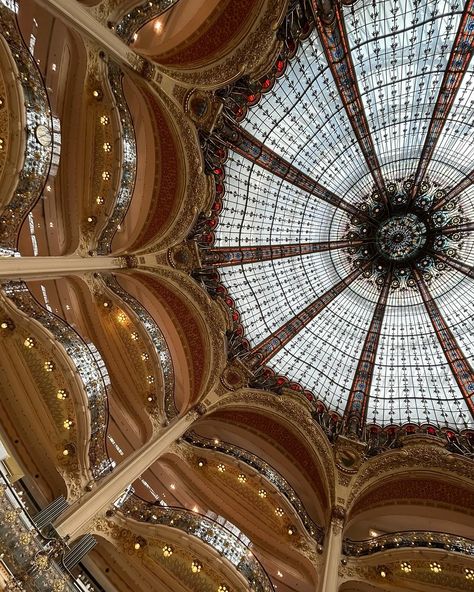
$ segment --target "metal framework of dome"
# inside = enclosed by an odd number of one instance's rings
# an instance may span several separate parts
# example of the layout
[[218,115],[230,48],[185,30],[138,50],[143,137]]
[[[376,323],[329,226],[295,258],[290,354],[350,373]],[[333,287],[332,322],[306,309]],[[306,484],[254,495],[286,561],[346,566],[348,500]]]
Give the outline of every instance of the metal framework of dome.
[[353,433],[361,433],[367,423],[382,426],[412,423],[463,430],[472,428],[474,415],[474,329],[473,300],[474,162],[473,137],[474,71],[470,60],[474,47],[474,0],[387,1],[342,3],[294,1],[280,30],[283,48],[269,74],[256,81],[241,80],[220,92],[224,112],[213,133],[202,138],[208,170],[216,180],[216,199],[211,216],[199,221],[197,236],[203,252],[200,278],[232,308],[234,328],[229,347],[254,372],[255,384],[283,385],[303,392],[318,408],[336,412]]

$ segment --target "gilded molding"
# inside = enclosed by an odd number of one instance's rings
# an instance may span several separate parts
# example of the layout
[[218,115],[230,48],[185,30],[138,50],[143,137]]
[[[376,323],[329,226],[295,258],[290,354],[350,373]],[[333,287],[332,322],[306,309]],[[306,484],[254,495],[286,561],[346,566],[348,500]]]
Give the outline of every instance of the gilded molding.
[[204,173],[204,163],[197,133],[195,128],[191,121],[169,96],[165,93],[155,81],[150,83],[156,96],[171,116],[171,121],[175,128],[176,137],[182,148],[187,170],[183,171],[183,177],[186,181],[184,194],[181,198],[180,210],[175,214],[173,222],[168,227],[166,231],[151,244],[139,253],[148,253],[167,249],[183,241],[188,234],[199,212],[211,204],[213,197],[213,182]]

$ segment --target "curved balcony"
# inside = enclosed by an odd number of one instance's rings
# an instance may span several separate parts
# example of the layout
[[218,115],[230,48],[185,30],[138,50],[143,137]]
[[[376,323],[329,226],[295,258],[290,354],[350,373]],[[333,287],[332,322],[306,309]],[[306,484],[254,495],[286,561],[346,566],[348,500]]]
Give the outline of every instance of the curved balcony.
[[109,417],[107,391],[103,375],[97,361],[98,352],[90,348],[73,328],[62,319],[41,306],[33,296],[24,282],[18,281],[4,283],[3,288],[6,295],[16,306],[20,310],[29,317],[37,321],[54,336],[56,340],[64,349],[73,363],[82,381],[87,398],[91,425],[91,434],[88,453],[90,464],[90,470],[94,478],[98,479],[111,471],[113,467],[107,451],[106,436]]
[[123,221],[131,202],[135,185],[136,175],[137,151],[135,133],[131,116],[125,98],[122,85],[123,73],[119,66],[114,62],[110,61],[107,66],[107,76],[118,114],[120,130],[119,130],[122,149],[121,162],[121,176],[118,191],[116,195],[113,209],[104,228],[101,233],[97,245],[97,254],[102,255],[108,255],[111,251],[111,244],[118,227]]
[[1,555],[0,564],[9,575],[9,590],[40,592],[79,592],[103,590],[92,582],[83,574],[76,578],[62,563],[61,559],[68,548],[61,540],[47,538],[42,535],[29,515],[22,500],[5,477],[0,473],[0,547]]
[[23,91],[26,116],[26,140],[23,167],[19,174],[17,186],[12,198],[9,203],[0,214],[0,243],[2,247],[13,249],[16,247],[18,231],[25,217],[42,194],[50,169],[52,161],[54,136],[53,131],[53,124],[49,102],[44,83],[33,57],[28,50],[19,31],[14,13],[0,5],[0,22],[3,35],[8,44],[17,68],[17,75]]
[[223,557],[229,561],[248,582],[248,590],[255,592],[275,592],[272,582],[262,565],[254,556],[250,548],[233,533],[209,517],[180,508],[172,507],[165,507],[148,503],[132,495],[125,501],[119,510],[127,517],[142,522],[174,528],[196,537],[206,544],[211,546]]
[[133,41],[133,37],[136,32],[148,22],[156,18],[177,4],[178,0],[147,0],[137,5],[118,20],[115,26],[115,32],[125,43],[129,44]]
[[151,340],[156,352],[156,355],[161,364],[161,369],[163,377],[164,393],[164,410],[168,420],[176,417],[178,413],[175,403],[174,390],[175,392],[175,377],[173,363],[166,339],[151,315],[138,301],[125,290],[120,285],[114,276],[110,274],[102,274],[102,278],[109,289],[128,305],[141,322]]
[[348,556],[360,557],[361,556],[367,556],[387,550],[403,548],[418,548],[439,549],[473,557],[474,555],[474,540],[451,534],[433,531],[405,531],[401,532],[390,533],[366,540],[356,541],[349,539],[345,539],[343,543],[343,553]]
[[322,543],[324,538],[324,529],[313,521],[306,511],[303,504],[295,491],[283,477],[265,461],[258,456],[248,451],[237,446],[219,441],[217,444],[213,441],[199,435],[194,432],[189,432],[184,435],[183,439],[190,444],[198,448],[216,451],[230,456],[256,470],[274,486],[288,501],[295,511],[309,535],[319,543]]

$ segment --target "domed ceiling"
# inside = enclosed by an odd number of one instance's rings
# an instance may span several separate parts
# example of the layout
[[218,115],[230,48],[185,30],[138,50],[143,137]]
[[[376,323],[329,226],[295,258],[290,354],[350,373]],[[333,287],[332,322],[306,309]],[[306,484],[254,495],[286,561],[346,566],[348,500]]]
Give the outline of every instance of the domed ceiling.
[[224,115],[218,129],[206,140],[216,180],[218,217],[207,220],[203,266],[217,272],[242,327],[244,336],[240,357],[256,372],[264,366],[289,380],[289,385],[350,422],[384,425],[405,423],[430,424],[466,429],[473,426],[474,392],[473,239],[474,221],[473,78],[474,1],[376,1],[334,8],[294,2],[281,31],[285,46],[270,75],[255,82],[240,81],[224,91]]

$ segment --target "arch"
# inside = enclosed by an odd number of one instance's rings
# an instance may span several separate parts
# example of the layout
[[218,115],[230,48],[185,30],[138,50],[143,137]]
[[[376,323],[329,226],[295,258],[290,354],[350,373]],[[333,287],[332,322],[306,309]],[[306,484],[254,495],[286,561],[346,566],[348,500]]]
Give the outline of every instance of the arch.
[[[231,442],[257,453],[259,456],[271,458],[271,463],[292,485],[296,485],[305,506],[315,512],[320,525],[326,522],[334,496],[334,477],[332,461],[332,452],[325,436],[309,417],[309,421],[305,421],[305,409],[303,405],[299,409],[290,396],[278,397],[269,393],[248,391],[245,397],[240,398],[238,392],[219,402],[214,411],[196,423],[196,431],[210,437],[219,437],[221,433],[223,441],[228,441],[231,434]],[[247,436],[252,435],[254,449],[250,450],[248,438],[243,437],[244,430]],[[292,413],[299,417],[298,430],[292,420]]]

